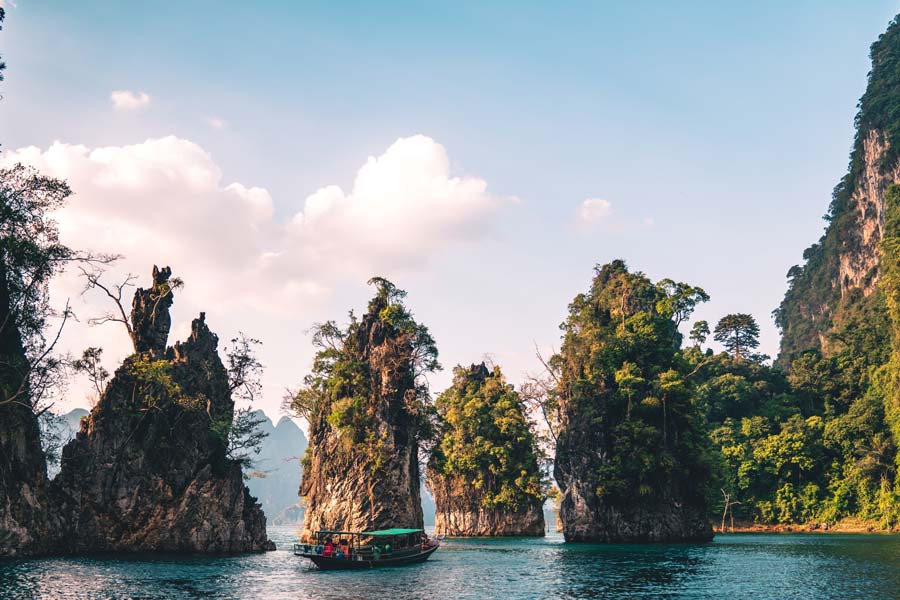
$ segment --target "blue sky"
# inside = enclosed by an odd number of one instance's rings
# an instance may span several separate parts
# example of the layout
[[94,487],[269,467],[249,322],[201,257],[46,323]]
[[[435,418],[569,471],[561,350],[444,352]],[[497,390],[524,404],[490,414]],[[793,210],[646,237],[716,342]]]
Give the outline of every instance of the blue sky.
[[[449,233],[434,220],[428,221],[427,252],[399,241],[370,261],[350,254],[333,264],[321,260],[319,242],[301,242],[323,267],[303,267],[302,280],[318,291],[279,312],[260,308],[250,299],[239,309],[218,306],[218,295],[187,284],[182,322],[197,308],[206,308],[225,339],[240,327],[263,338],[269,374],[263,408],[276,413],[279,390],[304,376],[312,356],[306,331],[312,322],[362,308],[369,293],[361,271],[374,268],[408,290],[411,309],[434,330],[446,368],[492,354],[514,382],[536,367],[530,346],[554,346],[569,300],[588,285],[594,264],[621,257],[656,280],[665,276],[703,286],[713,298],[696,316],[713,321],[728,312],[752,312],[762,324],[764,352],[777,353],[777,332],[769,316],[784,294],[786,272],[821,233],[832,188],[846,170],[856,103],[865,88],[869,46],[900,9],[900,2],[595,2],[589,3],[413,2],[122,3],[9,1],[0,50],[8,66],[0,104],[0,142],[8,153],[32,145],[44,153],[55,140],[72,146],[120,148],[172,135],[203,150],[221,174],[221,183],[263,188],[271,198],[272,224],[287,224],[319,190],[335,184],[348,194],[366,158],[381,156],[400,138],[422,135],[445,148],[451,177],[477,177],[497,203],[455,221]],[[177,270],[197,253],[163,244],[151,253]],[[148,94],[147,105],[116,111],[109,97],[116,89]],[[589,224],[578,222],[578,209],[586,199],[605,200],[611,208]],[[195,218],[189,195],[167,214],[170,220]],[[165,199],[167,188],[154,186],[145,197]],[[102,202],[128,203],[128,194],[104,196]],[[196,225],[215,229],[217,210]],[[67,342],[73,348],[86,345],[75,329]],[[433,379],[438,389],[448,382],[447,372]],[[209,276],[228,275],[227,264]],[[101,194],[87,185],[81,195]]]

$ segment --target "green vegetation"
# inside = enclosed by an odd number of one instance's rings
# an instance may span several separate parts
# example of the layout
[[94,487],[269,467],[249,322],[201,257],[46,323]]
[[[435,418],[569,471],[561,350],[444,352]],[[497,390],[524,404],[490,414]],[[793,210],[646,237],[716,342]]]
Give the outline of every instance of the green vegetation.
[[349,324],[343,329],[333,321],[317,324],[313,330],[313,343],[318,349],[311,374],[304,379],[304,385],[286,399],[286,407],[294,414],[308,420],[314,430],[320,430],[327,425],[340,433],[344,449],[370,460],[376,468],[383,464],[390,450],[385,444],[386,432],[374,426],[377,414],[383,409],[383,383],[399,397],[386,398],[398,415],[394,425],[408,430],[418,443],[426,443],[434,438],[434,408],[430,401],[427,383],[423,376],[440,368],[436,345],[426,326],[417,323],[403,303],[406,293],[384,278],[373,278],[368,283],[376,288],[376,294],[369,302],[366,315],[360,320],[351,312]]
[[429,479],[434,486],[436,480],[443,482],[460,495],[461,500],[476,500],[485,509],[502,509],[516,512],[543,502],[544,496],[539,466],[537,441],[525,416],[525,407],[514,387],[506,382],[498,366],[489,371],[483,363],[466,368],[459,366],[454,370],[453,385],[436,398],[436,406],[440,419],[440,436],[428,464]]
[[[42,176],[32,169],[18,165],[10,169],[0,170],[0,279],[4,284],[0,299],[0,309],[4,313],[0,327],[0,404],[13,403],[25,404],[36,412],[41,399],[47,391],[58,383],[61,363],[51,355],[56,339],[47,340],[46,333],[54,313],[49,300],[49,281],[67,262],[75,259],[77,254],[59,242],[58,227],[51,214],[63,205],[71,192],[66,182]],[[67,306],[63,314],[69,315]]]
[[742,503],[731,508],[739,519],[768,523],[836,522],[851,517],[888,529],[900,525],[900,497],[897,493],[897,450],[900,431],[898,392],[900,384],[900,187],[890,186],[885,196],[885,223],[880,256],[881,282],[869,297],[853,292],[843,301],[841,318],[833,321],[827,353],[815,346],[794,354],[787,372],[739,358],[714,357],[698,372],[704,381],[700,398],[718,455],[721,492]]
[[710,471],[708,441],[694,398],[696,386],[690,377],[692,366],[680,353],[681,336],[675,323],[686,320],[695,306],[709,297],[699,288],[664,280],[655,285],[640,272],[631,273],[621,260],[597,268],[590,291],[579,295],[570,304],[560,353],[552,358],[549,364],[558,370],[559,394],[565,427],[559,435],[556,460],[556,481],[574,477],[592,488],[593,494],[604,504],[635,506],[636,502],[650,506],[674,497],[695,506],[702,505]]
[[745,313],[728,314],[718,322],[713,332],[715,341],[720,342],[730,354],[738,358],[746,357],[748,352],[758,347],[759,326],[753,316]]

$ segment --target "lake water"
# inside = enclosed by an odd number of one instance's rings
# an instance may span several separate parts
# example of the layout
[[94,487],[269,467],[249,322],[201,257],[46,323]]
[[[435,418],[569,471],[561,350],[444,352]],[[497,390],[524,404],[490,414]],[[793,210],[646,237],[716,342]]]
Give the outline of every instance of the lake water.
[[729,534],[717,536],[713,543],[702,545],[599,545],[565,544],[558,533],[543,539],[448,540],[427,563],[406,567],[356,572],[321,572],[308,569],[304,561],[290,554],[295,531],[291,528],[272,528],[270,532],[279,549],[266,554],[220,557],[150,556],[111,556],[68,559],[0,560],[0,598],[34,598],[185,599],[200,598],[379,599],[437,599],[470,598],[482,600],[565,598],[755,598],[863,599],[900,598],[900,536],[878,535]]

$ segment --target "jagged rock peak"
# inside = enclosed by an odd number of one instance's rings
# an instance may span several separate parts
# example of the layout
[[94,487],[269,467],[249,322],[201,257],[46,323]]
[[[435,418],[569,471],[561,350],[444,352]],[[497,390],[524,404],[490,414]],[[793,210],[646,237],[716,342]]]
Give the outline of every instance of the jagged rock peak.
[[304,460],[300,492],[307,504],[302,537],[307,540],[317,530],[365,530],[404,527],[421,528],[423,524],[420,490],[418,436],[423,431],[424,391],[415,378],[417,369],[427,371],[435,369],[437,349],[426,328],[416,323],[401,301],[406,293],[384,280],[372,279],[380,287],[361,320],[353,319],[346,329],[340,333],[335,356],[327,360],[316,360],[317,382],[311,391],[318,397],[310,417],[310,449]]
[[131,317],[135,347],[138,353],[149,352],[156,356],[160,356],[164,354],[171,325],[169,310],[173,302],[173,287],[177,280],[170,281],[172,270],[168,266],[161,269],[154,265],[152,275],[153,285],[148,289],[139,288],[135,294],[132,307]]
[[205,320],[206,312],[201,312],[198,318],[192,320],[191,333],[187,340],[183,342],[176,342],[173,349],[175,360],[183,360],[188,358],[191,353],[200,353],[210,355],[216,353],[218,345],[218,336],[210,330]]
[[472,380],[483,381],[491,374],[484,362],[479,363],[481,364],[471,364],[468,370],[469,372],[469,379]]
[[136,290],[132,315],[137,354],[125,358],[76,436],[63,450],[61,473],[53,481],[51,495],[62,524],[58,551],[69,553],[120,551],[242,552],[275,549],[266,536],[266,518],[260,506],[244,485],[240,463],[228,457],[227,439],[234,408],[227,371],[217,352],[218,337],[207,328],[204,312],[193,323],[190,338],[166,350],[172,292],[176,280],[170,280],[171,269],[153,269],[153,288]]

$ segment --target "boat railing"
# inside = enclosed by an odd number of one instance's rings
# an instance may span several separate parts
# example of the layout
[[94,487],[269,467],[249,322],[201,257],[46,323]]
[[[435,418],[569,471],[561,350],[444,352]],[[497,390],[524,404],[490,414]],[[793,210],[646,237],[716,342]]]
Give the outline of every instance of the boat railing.
[[351,549],[348,556],[343,550],[337,549],[330,554],[325,554],[325,547],[320,544],[296,543],[292,547],[294,555],[302,556],[303,555],[316,555],[325,557],[354,560],[362,560],[364,559],[358,550]]

